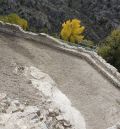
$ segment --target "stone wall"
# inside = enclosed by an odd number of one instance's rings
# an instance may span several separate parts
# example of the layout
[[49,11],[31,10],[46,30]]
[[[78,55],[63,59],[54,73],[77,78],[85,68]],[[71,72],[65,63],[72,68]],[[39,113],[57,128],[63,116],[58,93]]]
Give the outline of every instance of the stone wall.
[[56,49],[60,49],[60,50],[73,55],[84,59],[90,64],[99,72],[112,82],[115,86],[120,87],[120,74],[115,67],[114,67],[109,64],[101,57],[97,55],[97,53],[86,50],[84,48],[80,47],[71,46],[58,39],[52,37],[46,34],[42,33],[38,34],[30,32],[25,31],[20,27],[17,25],[12,25],[8,23],[6,23],[0,22],[0,32],[10,34],[12,36],[16,36],[27,39],[31,40],[35,40],[33,41],[38,42],[47,45]]

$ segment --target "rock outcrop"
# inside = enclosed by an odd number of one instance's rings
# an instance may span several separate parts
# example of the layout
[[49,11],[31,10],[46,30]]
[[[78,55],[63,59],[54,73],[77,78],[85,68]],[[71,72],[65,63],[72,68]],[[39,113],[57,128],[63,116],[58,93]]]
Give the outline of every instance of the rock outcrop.
[[[23,104],[22,104],[17,100],[13,100],[8,98],[5,94],[1,93],[0,96],[0,129],[54,129],[55,128],[59,129],[63,129],[67,128],[68,129],[72,129],[72,128],[71,124],[62,117],[60,117],[60,113],[59,110],[52,109],[46,110],[39,107],[34,106],[30,106]],[[45,106],[44,104],[43,107]]]
[[21,104],[18,99],[14,100],[7,97],[5,93],[0,93],[0,129],[75,129],[85,129],[85,125],[84,120],[81,115],[76,109],[71,106],[71,103],[67,97],[60,91],[55,87],[55,82],[46,74],[37,69],[38,68],[32,67],[28,68],[28,67],[19,66],[14,70],[14,74],[19,75],[24,74],[28,80],[31,85],[35,88],[39,90],[39,94],[41,95],[41,100],[38,104],[42,106],[32,106],[27,103],[27,101]]

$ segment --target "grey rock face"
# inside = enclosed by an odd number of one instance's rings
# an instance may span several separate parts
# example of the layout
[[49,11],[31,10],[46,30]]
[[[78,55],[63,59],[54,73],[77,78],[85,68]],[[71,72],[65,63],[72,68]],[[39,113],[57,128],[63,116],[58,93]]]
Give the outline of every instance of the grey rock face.
[[111,30],[119,26],[120,24],[120,1],[118,0],[68,0],[3,0],[1,1],[0,2],[0,13],[1,15],[6,14],[13,12],[17,13],[21,16],[25,18],[29,21],[30,29],[31,30],[38,32],[44,31],[48,31],[50,33],[57,32],[57,34],[60,30],[60,27],[63,22],[64,21],[68,19],[74,18],[78,18],[82,20],[82,24],[86,26],[86,32],[87,37],[93,40],[98,41],[103,38],[110,33]]

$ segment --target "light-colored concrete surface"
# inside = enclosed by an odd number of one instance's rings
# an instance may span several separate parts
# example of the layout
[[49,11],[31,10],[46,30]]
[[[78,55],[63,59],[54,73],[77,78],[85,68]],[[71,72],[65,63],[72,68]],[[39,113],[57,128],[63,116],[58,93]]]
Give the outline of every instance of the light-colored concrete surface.
[[[68,98],[72,101],[73,105],[81,112],[85,119],[87,125],[87,129],[105,129],[115,124],[119,121],[120,117],[120,90],[118,89],[105,78],[102,75],[83,59],[70,55],[62,51],[55,49],[49,47],[33,41],[22,39],[8,35],[0,33],[0,91],[8,93],[12,98],[17,96],[21,99],[27,99],[31,100],[31,103],[39,103],[39,95],[36,95],[37,90],[33,88],[29,87],[29,83],[25,81],[23,77],[19,78],[15,75],[11,73],[14,63],[25,66],[29,66],[33,65],[50,75],[57,84],[60,90],[66,94]],[[19,90],[20,87],[20,92]]]

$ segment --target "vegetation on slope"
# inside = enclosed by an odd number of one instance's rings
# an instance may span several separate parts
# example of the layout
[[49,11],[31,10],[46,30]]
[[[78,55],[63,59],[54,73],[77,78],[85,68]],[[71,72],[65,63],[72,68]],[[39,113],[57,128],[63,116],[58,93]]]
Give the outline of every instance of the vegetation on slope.
[[103,41],[101,46],[100,46],[98,50],[98,54],[102,56],[106,61],[114,66],[120,71],[120,29],[117,29],[113,31],[110,36],[109,36]]
[[27,20],[24,19],[19,17],[17,14],[13,13],[5,16],[0,16],[0,21],[6,22],[7,23],[16,24],[20,26],[25,30],[28,29],[28,24]]
[[63,22],[69,19],[71,19],[76,18],[81,19],[82,24],[84,25],[86,29],[84,35],[85,35],[87,39],[95,41],[97,43],[108,35],[111,31],[112,30],[120,25],[120,9],[119,4],[120,6],[120,0],[0,0],[0,15],[7,15],[10,13],[15,13],[19,15],[21,17],[26,19],[29,23],[29,30],[35,32],[39,33],[40,32],[48,31],[49,34],[53,33],[57,33],[57,35],[60,31],[60,27]]

